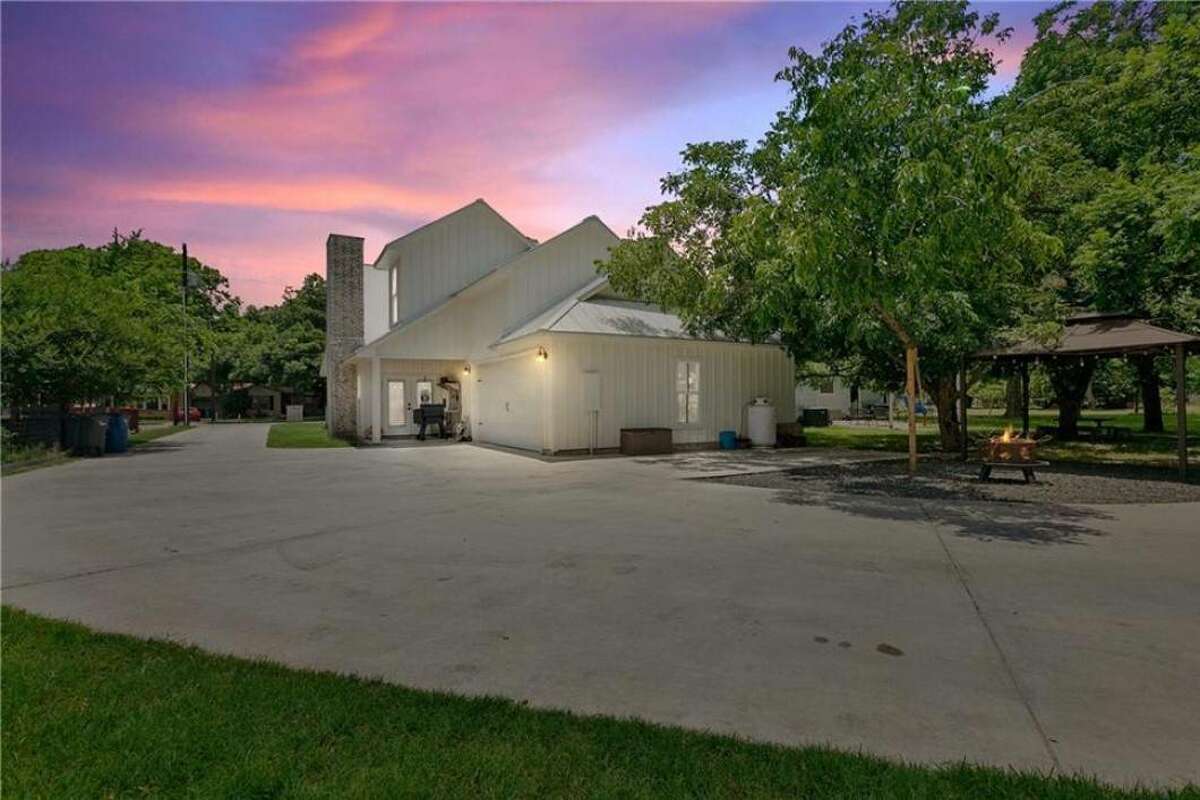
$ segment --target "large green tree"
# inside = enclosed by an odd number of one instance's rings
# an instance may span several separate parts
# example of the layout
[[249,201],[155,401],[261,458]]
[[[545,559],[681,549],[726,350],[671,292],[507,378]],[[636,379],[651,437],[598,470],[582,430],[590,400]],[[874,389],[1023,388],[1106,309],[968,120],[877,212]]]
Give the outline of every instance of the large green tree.
[[[1176,329],[1200,333],[1200,112],[1200,6],[1185,3],[1101,2],[1085,6],[1063,3],[1037,16],[1038,37],[1026,53],[1015,88],[995,105],[1009,138],[1043,179],[1032,185],[1023,203],[1027,216],[1064,243],[1046,285],[1061,316],[1077,309],[1131,312]],[[1092,376],[1092,365],[1064,360],[1048,364],[1060,408],[1060,434],[1073,437],[1081,401]],[[1152,355],[1133,359],[1146,407],[1145,428],[1161,431],[1160,371]]]
[[166,246],[146,240],[136,231],[128,235],[115,234],[110,243],[93,249],[81,245],[65,249],[30,251],[5,270],[2,279],[3,326],[0,341],[2,349],[4,402],[16,405],[64,405],[77,402],[125,401],[181,387],[183,354],[201,349],[211,319],[234,300],[221,273],[192,259],[188,267],[194,277],[186,316],[181,302],[181,254]]
[[325,334],[325,282],[322,276],[314,273],[307,276],[299,287],[286,287],[281,303],[275,306],[251,307],[246,311],[235,372],[240,380],[278,386],[287,386],[301,393],[319,393],[324,385],[319,373],[324,352]]
[[[634,237],[616,248],[604,267],[616,287],[673,308],[694,330],[717,329],[758,341],[775,332],[798,359],[826,356],[837,349],[867,354],[877,371],[900,375],[905,355],[911,405],[918,367],[937,399],[945,445],[956,444],[952,377],[962,358],[989,340],[1009,319],[1027,286],[1026,267],[1054,248],[1054,241],[1027,223],[1016,201],[1027,175],[1008,142],[993,129],[981,99],[996,63],[988,46],[1005,38],[994,16],[982,17],[962,3],[897,3],[886,13],[867,13],[861,24],[847,27],[816,54],[793,48],[789,64],[777,76],[791,88],[791,100],[756,147],[740,141],[689,145],[683,153],[685,169],[662,180],[666,201],[647,210]],[[910,463],[915,464],[915,428],[910,425]]]

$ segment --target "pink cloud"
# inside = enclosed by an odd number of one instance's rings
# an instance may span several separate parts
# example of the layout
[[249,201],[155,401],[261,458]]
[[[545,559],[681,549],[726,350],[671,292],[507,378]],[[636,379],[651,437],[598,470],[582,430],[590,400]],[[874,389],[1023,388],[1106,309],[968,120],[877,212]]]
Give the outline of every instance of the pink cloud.
[[[187,5],[84,7],[73,36],[91,42],[98,26],[106,29],[106,49],[63,48],[74,60],[61,58],[47,42],[59,42],[72,17],[49,6],[20,11],[42,19],[42,38],[5,39],[4,253],[15,256],[28,247],[103,241],[113,227],[141,227],[164,242],[188,241],[194,252],[230,276],[236,290],[254,302],[274,301],[284,285],[323,268],[323,240],[329,231],[365,235],[370,259],[391,237],[482,196],[527,234],[544,239],[593,212],[622,232],[657,194],[657,178],[672,168],[679,148],[695,138],[758,135],[778,105],[770,80],[790,44],[826,39],[856,12],[842,5],[764,6],[724,4],[435,4],[296,6]],[[1019,48],[1005,49],[1004,72],[1015,68]],[[14,128],[23,143],[19,155],[12,145]],[[29,133],[11,121],[25,114]],[[25,78],[12,87],[13,65]],[[189,32],[186,21],[210,26]]]
[[304,60],[337,60],[354,54],[387,34],[393,27],[395,14],[394,7],[382,4],[377,4],[346,21],[337,23],[301,41],[296,48],[296,56]]

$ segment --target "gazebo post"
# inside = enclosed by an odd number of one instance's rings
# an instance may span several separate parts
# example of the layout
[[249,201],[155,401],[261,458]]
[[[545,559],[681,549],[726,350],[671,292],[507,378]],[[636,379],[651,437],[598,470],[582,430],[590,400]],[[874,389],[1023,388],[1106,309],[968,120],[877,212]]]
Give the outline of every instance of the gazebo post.
[[1183,343],[1174,345],[1174,353],[1177,435],[1179,468],[1181,480],[1186,480],[1187,476],[1188,456],[1187,446],[1186,377],[1186,349]]
[[1028,438],[1030,425],[1030,395],[1028,361],[1023,359],[1020,363],[1021,367],[1022,417],[1022,438]]

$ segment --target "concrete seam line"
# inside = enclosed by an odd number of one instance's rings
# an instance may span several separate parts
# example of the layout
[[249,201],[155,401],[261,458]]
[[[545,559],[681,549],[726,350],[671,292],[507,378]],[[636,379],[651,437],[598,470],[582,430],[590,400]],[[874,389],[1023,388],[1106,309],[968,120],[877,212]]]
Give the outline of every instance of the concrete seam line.
[[918,503],[959,582],[970,602],[993,647],[997,653],[1004,671],[1026,711],[1050,759],[1055,772],[1061,771],[1061,765],[1052,743],[1035,712],[1031,702],[1023,689],[1009,660],[982,609],[967,579],[965,571],[952,554],[941,533],[939,525],[930,515],[924,503]]
[[157,566],[180,560],[200,559],[228,553],[233,554],[252,552],[298,541],[358,530],[368,526],[359,525],[344,528],[319,530],[306,533],[191,552],[180,552],[156,558],[105,567],[0,586],[0,591],[10,591],[75,580],[123,571]]

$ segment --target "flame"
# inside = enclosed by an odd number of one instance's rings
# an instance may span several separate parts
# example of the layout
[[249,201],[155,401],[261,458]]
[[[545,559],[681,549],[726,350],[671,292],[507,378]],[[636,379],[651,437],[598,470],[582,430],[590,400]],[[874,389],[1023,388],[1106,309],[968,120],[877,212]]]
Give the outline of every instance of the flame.
[[1013,440],[1013,430],[1011,426],[1008,426],[1004,431],[1000,438],[1000,442],[1007,443]]

